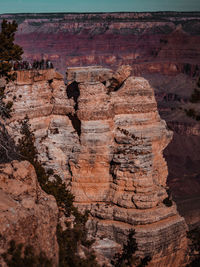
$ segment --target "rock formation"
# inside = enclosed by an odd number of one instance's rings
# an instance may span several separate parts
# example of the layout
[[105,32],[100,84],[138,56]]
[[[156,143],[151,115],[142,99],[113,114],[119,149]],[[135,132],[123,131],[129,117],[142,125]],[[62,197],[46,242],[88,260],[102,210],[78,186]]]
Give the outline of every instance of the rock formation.
[[[58,259],[58,247],[56,235],[57,218],[58,214],[56,202],[53,196],[48,195],[42,191],[38,183],[34,168],[29,162],[25,161],[19,162],[14,160],[10,163],[0,165],[0,226],[0,255],[8,250],[10,241],[13,240],[18,244],[22,244],[25,246],[31,246],[34,248],[36,255],[43,251],[49,259],[52,259],[53,265],[56,266]],[[0,259],[0,266],[6,266],[1,256]]]
[[[69,78],[73,77],[80,91],[80,95],[77,101],[78,105],[77,115],[81,122],[81,150],[77,155],[76,161],[71,164],[72,180],[72,191],[76,197],[77,205],[88,208],[93,216],[91,223],[91,234],[99,238],[98,245],[102,244],[102,251],[105,243],[104,237],[119,242],[124,242],[127,231],[133,227],[136,229],[136,235],[140,253],[146,255],[153,250],[155,254],[154,262],[155,266],[168,265],[179,266],[182,258],[181,252],[176,249],[184,246],[184,232],[185,226],[184,221],[177,213],[175,206],[166,208],[162,202],[166,195],[165,187],[166,185],[167,167],[162,155],[163,150],[171,139],[172,133],[166,129],[166,123],[160,120],[152,88],[145,79],[133,77],[125,78],[121,87],[111,91],[98,80],[106,69],[99,70],[93,69],[88,70],[72,68],[68,72]],[[172,238],[171,231],[181,238],[175,241],[171,251],[166,249]],[[90,77],[85,81],[81,78],[86,76]],[[160,240],[159,244],[155,242],[156,238]],[[181,243],[177,247],[177,241]],[[176,255],[180,253],[177,259]]]
[[67,89],[61,76],[53,70],[29,71],[17,72],[18,77],[15,83],[10,83],[6,89],[6,101],[13,100],[13,112],[12,117],[7,124],[7,128],[16,141],[20,135],[20,121],[27,113],[36,138],[35,143],[40,154],[40,159],[46,169],[53,168],[55,172],[60,175],[75,196],[75,204],[81,210],[89,209],[91,215],[88,223],[89,235],[95,238],[94,248],[99,255],[110,258],[126,240],[130,229],[135,229],[139,256],[153,255],[152,266],[183,266],[186,245],[186,227],[184,219],[178,215],[174,202],[168,208],[162,201],[168,197],[166,190],[167,166],[163,156],[163,150],[172,138],[172,132],[166,128],[166,124],[159,116],[153,90],[148,81],[143,78],[130,76],[131,68],[123,66],[116,72],[101,67],[73,68],[67,69]]
[[[16,42],[24,48],[24,59],[31,61],[42,58],[51,60],[56,68],[64,74],[67,66],[75,66],[100,65],[114,69],[123,64],[128,64],[132,66],[134,75],[145,77],[156,91],[157,96],[164,95],[160,99],[158,107],[162,119],[165,119],[168,125],[178,123],[176,129],[183,124],[187,125],[187,119],[184,111],[187,107],[185,104],[180,107],[178,102],[185,102],[185,95],[183,96],[184,91],[190,94],[194,88],[193,84],[200,75],[200,30],[200,12],[157,12],[133,13],[64,14],[66,13],[44,14],[5,14],[0,16],[0,20],[4,18],[17,21],[19,25],[18,31],[16,37]],[[182,196],[180,201],[184,202],[190,198],[191,200],[190,210],[198,203],[196,222],[199,221],[198,216],[200,209],[200,203],[199,198],[192,196],[194,191],[199,188],[197,195],[200,195],[200,171],[193,167],[187,175],[187,181],[183,187],[183,176],[181,171],[183,163],[186,164],[189,157],[192,166],[197,166],[199,160],[200,139],[195,135],[190,135],[182,132],[182,136],[174,134],[174,139],[170,145],[170,151],[166,152],[169,171],[169,183],[177,200],[181,194],[175,189],[178,188],[183,188]],[[182,145],[187,153],[186,157],[182,158],[182,153],[180,148]],[[175,95],[174,104],[175,105],[171,106],[170,94]],[[174,171],[174,158],[178,161],[176,171]],[[194,126],[195,122],[191,120],[185,128],[190,128],[191,122]],[[186,214],[189,210],[187,207],[182,214]],[[190,183],[190,192],[187,188],[187,183]],[[170,116],[165,116],[163,109]]]

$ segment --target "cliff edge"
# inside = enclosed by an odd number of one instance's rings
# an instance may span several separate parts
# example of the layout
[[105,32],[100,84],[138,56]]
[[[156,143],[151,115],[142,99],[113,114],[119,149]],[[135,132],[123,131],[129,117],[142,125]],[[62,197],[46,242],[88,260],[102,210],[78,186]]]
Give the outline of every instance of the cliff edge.
[[12,117],[7,124],[7,128],[16,141],[20,135],[20,122],[27,113],[31,126],[36,138],[35,143],[39,152],[39,158],[46,168],[51,168],[60,175],[75,196],[75,204],[81,210],[90,210],[90,217],[87,225],[91,237],[95,239],[93,247],[98,254],[108,258],[112,257],[121,244],[126,242],[128,233],[132,228],[136,232],[135,236],[138,246],[137,254],[143,257],[148,255],[152,256],[151,266],[184,266],[184,256],[186,252],[186,225],[184,219],[180,217],[176,209],[176,205],[171,201],[166,191],[166,181],[168,172],[166,163],[163,157],[163,150],[168,144],[172,137],[172,132],[167,129],[166,124],[159,116],[153,90],[145,78],[131,76],[131,67],[122,65],[115,74],[112,70],[96,66],[81,68],[68,68],[67,73],[67,87],[61,75],[52,70],[30,71],[17,72],[18,77],[15,83],[10,83],[6,89],[7,101],[13,100],[13,112]]

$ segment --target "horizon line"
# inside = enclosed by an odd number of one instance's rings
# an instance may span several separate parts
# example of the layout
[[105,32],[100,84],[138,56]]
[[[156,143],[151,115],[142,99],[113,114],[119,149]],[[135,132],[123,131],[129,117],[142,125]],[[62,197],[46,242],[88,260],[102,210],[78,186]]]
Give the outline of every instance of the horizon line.
[[0,17],[2,15],[14,15],[19,14],[23,15],[36,14],[105,14],[128,13],[200,13],[200,10],[196,11],[192,10],[193,11],[182,11],[170,10],[164,11],[166,10],[162,10],[158,11],[108,11],[90,12],[63,12],[59,11],[51,12],[25,12],[7,13],[0,13]]

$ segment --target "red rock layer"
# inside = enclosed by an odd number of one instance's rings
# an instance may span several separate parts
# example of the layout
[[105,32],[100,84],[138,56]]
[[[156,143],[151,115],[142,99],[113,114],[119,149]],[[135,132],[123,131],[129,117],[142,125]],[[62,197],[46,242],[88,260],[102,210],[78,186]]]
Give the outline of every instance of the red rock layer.
[[[200,50],[199,24],[200,26],[199,12],[184,13],[168,12],[158,12],[154,13],[130,13],[84,14],[31,14],[1,15],[1,18],[14,19],[19,23],[19,27],[16,38],[17,43],[23,47],[24,51],[24,58],[31,60],[43,57],[51,59],[59,70],[64,73],[66,66],[83,66],[99,64],[114,68],[123,64],[139,64],[142,69],[141,63],[149,62],[156,65],[160,64],[161,70],[163,63],[167,62],[175,64],[182,63],[199,64]],[[171,66],[169,69],[165,67],[165,72],[171,72]]]

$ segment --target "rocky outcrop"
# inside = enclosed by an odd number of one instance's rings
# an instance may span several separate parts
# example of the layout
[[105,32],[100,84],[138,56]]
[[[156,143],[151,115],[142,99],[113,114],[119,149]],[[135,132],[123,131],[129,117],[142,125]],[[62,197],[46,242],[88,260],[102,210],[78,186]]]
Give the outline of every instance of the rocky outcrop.
[[[177,128],[186,121],[184,109],[188,108],[186,105],[180,106],[178,102],[187,102],[194,88],[193,84],[200,75],[200,30],[200,12],[156,12],[136,13],[132,13],[70,14],[61,13],[57,14],[5,14],[0,16],[1,19],[5,18],[9,20],[15,19],[19,25],[18,31],[16,35],[16,42],[23,47],[24,53],[24,59],[31,61],[35,59],[48,58],[53,62],[55,67],[64,74],[67,66],[105,65],[105,67],[115,69],[123,64],[130,64],[133,68],[133,74],[136,76],[142,76],[148,79],[153,88],[157,89],[155,93],[164,99],[158,102],[158,106],[161,117],[171,124],[171,121],[177,121]],[[184,146],[184,151],[188,151],[188,145],[191,152],[188,155],[191,161],[190,166],[196,165],[196,161],[197,156],[193,157],[193,150],[198,152],[200,141],[193,141],[193,137],[185,133],[184,137],[179,137],[170,144],[171,151],[166,154],[170,173],[169,180],[171,179],[180,181],[177,187],[182,187],[182,182],[183,176],[179,174],[182,169],[182,159],[176,168],[176,172],[173,171],[174,157],[177,161],[177,151],[180,151],[178,157],[182,157],[181,146]],[[188,177],[188,181],[194,180],[193,186],[190,187],[189,196],[200,186],[199,179],[200,173],[195,168]],[[73,117],[73,121],[74,125],[80,123]],[[183,193],[183,202],[189,197]],[[173,191],[174,184],[169,181]],[[177,142],[183,138],[185,141]],[[70,176],[66,171],[65,176]],[[187,190],[186,185],[183,192]],[[173,105],[171,99],[174,98]],[[65,157],[63,154],[63,159],[65,162]],[[155,86],[155,80],[158,86]],[[198,204],[200,208],[200,200]],[[61,148],[58,153],[63,149]]]
[[[162,202],[167,196],[165,190],[166,186],[167,168],[162,152],[171,139],[172,133],[166,129],[166,124],[159,117],[153,91],[148,82],[144,78],[130,77],[125,79],[121,87],[111,91],[98,78],[106,69],[99,69],[95,79],[93,67],[88,70],[71,68],[68,72],[69,77],[73,77],[80,91],[80,95],[77,101],[78,103],[77,115],[81,122],[81,134],[80,138],[81,148],[74,161],[70,162],[72,177],[72,191],[75,196],[77,206],[89,209],[93,217],[89,227],[92,235],[99,239],[97,242],[102,244],[102,250],[105,243],[104,237],[119,243],[125,242],[128,231],[132,228],[136,229],[136,234],[140,255],[154,254],[152,265],[163,266],[163,262],[167,266],[180,266],[184,252],[185,242],[185,226],[184,219],[179,216],[174,205],[167,207]],[[91,80],[83,81],[82,76],[92,77]],[[179,238],[172,240],[172,231]],[[169,243],[174,244],[169,249]]]
[[6,90],[7,100],[13,101],[13,115],[9,122],[8,130],[17,142],[20,136],[20,121],[24,119],[26,115],[29,117],[31,126],[36,138],[36,145],[40,153],[39,159],[42,163],[46,164],[46,168],[52,168],[65,180],[69,180],[71,176],[69,171],[68,162],[70,157],[74,157],[72,151],[76,151],[79,146],[79,139],[69,117],[66,115],[74,113],[74,100],[67,98],[66,89],[62,76],[61,76],[53,70],[43,70],[41,71],[25,71],[16,73],[18,77],[15,83],[9,85]]
[[[22,244],[25,246],[32,246],[36,255],[44,252],[47,258],[52,260],[53,266],[56,266],[58,261],[58,247],[56,235],[56,230],[58,213],[56,201],[52,196],[48,195],[42,191],[38,183],[34,168],[29,162],[25,161],[19,162],[14,160],[10,163],[0,165],[0,226],[0,254],[4,253],[8,250],[10,241],[13,240],[18,244]],[[2,257],[0,257],[0,265],[5,267]]]
[[20,120],[24,118],[25,114],[29,115],[31,127],[36,137],[35,143],[40,154],[39,156],[46,169],[53,168],[55,172],[60,175],[75,196],[75,203],[81,211],[89,208],[91,216],[88,222],[89,236],[95,238],[94,248],[99,254],[99,258],[105,257],[110,258],[126,240],[130,229],[135,229],[138,246],[138,256],[152,255],[152,266],[179,266],[183,264],[186,245],[186,226],[183,218],[179,216],[174,203],[169,208],[163,204],[163,200],[168,197],[166,191],[167,166],[162,153],[172,137],[172,132],[167,130],[165,122],[161,120],[158,112],[153,90],[148,81],[143,78],[130,76],[131,70],[129,66],[122,66],[115,74],[111,70],[96,66],[84,68],[68,68],[67,73],[67,89],[64,83],[62,77],[53,70],[32,71],[18,72],[18,78],[15,83],[10,83],[6,89],[6,101],[13,99],[13,112],[12,117],[7,124],[7,128],[12,136],[17,140],[20,135]]

